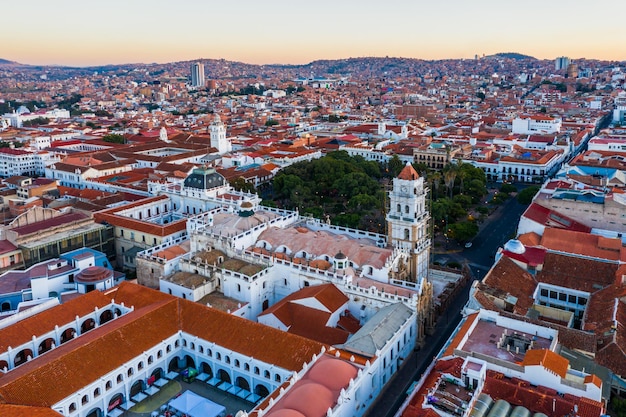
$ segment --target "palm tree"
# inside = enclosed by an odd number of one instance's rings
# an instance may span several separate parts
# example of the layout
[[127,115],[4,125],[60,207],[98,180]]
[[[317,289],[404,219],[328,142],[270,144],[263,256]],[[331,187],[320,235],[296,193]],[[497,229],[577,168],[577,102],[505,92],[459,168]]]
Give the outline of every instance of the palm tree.
[[449,163],[444,170],[444,182],[449,193],[449,197],[452,198],[454,185],[457,176],[458,166],[454,163]]
[[434,198],[432,199],[436,200],[438,197],[438,191],[441,181],[442,177],[441,172],[437,171],[431,173],[431,178],[432,186],[435,192]]

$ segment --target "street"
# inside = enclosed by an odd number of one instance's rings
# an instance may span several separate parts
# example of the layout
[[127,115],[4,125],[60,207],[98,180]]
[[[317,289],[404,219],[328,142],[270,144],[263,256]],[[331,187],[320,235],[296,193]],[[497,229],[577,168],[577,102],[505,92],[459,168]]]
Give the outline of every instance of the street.
[[[425,345],[422,349],[411,354],[368,411],[366,417],[389,417],[394,415],[407,397],[407,391],[413,382],[419,379],[446,342],[462,318],[460,312],[468,298],[471,285],[474,280],[470,280],[457,294],[456,298],[450,303],[450,308],[438,320],[433,335],[426,336]],[[444,258],[468,265],[471,269],[474,279],[482,279],[491,267],[494,261],[494,255],[499,247],[515,236],[519,218],[527,206],[519,204],[515,198],[510,198],[491,215],[481,226],[479,233],[472,241],[472,246],[455,253],[436,254],[435,259]]]

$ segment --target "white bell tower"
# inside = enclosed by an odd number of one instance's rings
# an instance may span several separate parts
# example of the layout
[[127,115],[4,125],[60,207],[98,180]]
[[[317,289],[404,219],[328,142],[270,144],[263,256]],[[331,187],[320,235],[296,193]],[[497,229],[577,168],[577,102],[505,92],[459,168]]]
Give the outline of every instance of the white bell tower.
[[428,277],[428,270],[431,240],[428,227],[430,216],[426,206],[426,197],[428,190],[424,185],[424,178],[420,177],[411,164],[407,163],[397,178],[393,178],[393,188],[389,193],[390,207],[386,218],[388,223],[388,239],[394,248],[402,249],[410,254],[410,268],[408,280],[414,282],[420,282]]
[[232,147],[231,141],[227,139],[226,134],[226,129],[218,114],[216,114],[213,122],[210,126],[210,137],[211,147],[216,148],[219,154],[221,155],[231,151]]

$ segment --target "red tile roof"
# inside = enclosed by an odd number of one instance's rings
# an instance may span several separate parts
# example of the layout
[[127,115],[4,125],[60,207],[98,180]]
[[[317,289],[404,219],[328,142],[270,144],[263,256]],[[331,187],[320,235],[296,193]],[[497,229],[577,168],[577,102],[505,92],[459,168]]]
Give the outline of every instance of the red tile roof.
[[569,361],[563,357],[547,349],[534,349],[526,352],[522,364],[524,366],[534,366],[539,365],[553,372],[563,378],[566,376],[569,365]]
[[402,170],[398,176],[399,179],[406,180],[415,180],[419,178],[419,175],[416,170],[415,170],[411,164],[407,164]]

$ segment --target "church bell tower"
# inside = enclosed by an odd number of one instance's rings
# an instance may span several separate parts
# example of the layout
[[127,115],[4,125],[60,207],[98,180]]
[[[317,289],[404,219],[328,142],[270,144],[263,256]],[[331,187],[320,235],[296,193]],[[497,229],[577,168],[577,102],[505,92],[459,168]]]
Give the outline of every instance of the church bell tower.
[[427,278],[431,243],[430,238],[428,224],[430,216],[426,206],[426,197],[428,190],[424,185],[424,178],[420,177],[411,164],[407,163],[398,176],[393,179],[393,186],[389,194],[390,206],[386,217],[388,234],[388,240],[394,248],[401,249],[409,254],[410,264],[408,281],[417,282]]

